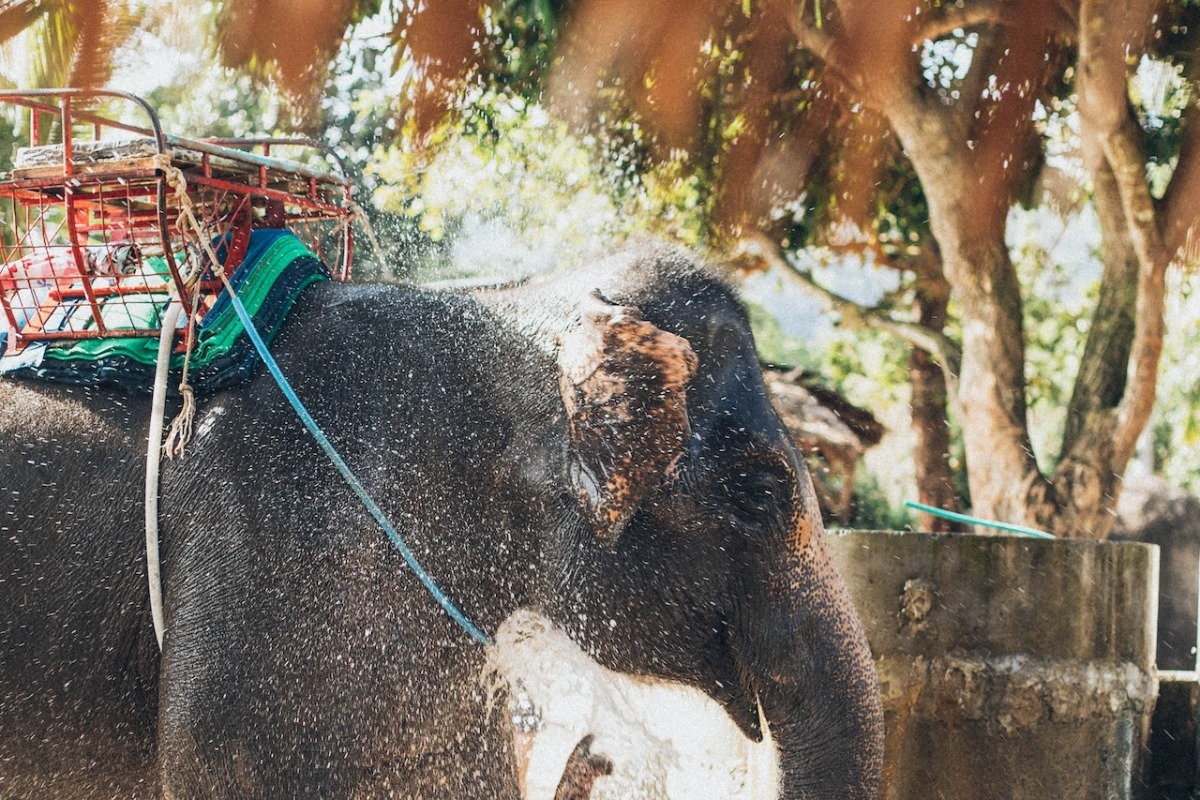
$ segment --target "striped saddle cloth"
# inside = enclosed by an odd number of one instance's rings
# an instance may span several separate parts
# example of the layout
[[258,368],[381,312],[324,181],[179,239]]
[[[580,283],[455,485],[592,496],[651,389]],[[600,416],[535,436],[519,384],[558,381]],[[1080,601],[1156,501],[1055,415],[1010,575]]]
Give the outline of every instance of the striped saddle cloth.
[[[117,337],[33,342],[20,351],[0,356],[0,376],[50,381],[78,385],[109,385],[135,392],[149,392],[153,385],[158,339],[152,336]],[[269,342],[278,331],[303,288],[331,277],[326,267],[295,235],[284,229],[254,229],[240,264],[229,280],[263,338]],[[253,373],[257,355],[226,293],[216,294],[198,326],[189,368],[189,381],[197,393],[209,393],[245,380]],[[142,282],[135,301],[127,295],[114,294],[100,302],[101,317],[111,326],[156,331],[170,301],[168,266],[162,257],[145,257],[134,272],[119,277],[120,282]],[[64,300],[47,318],[42,330],[87,328],[94,312],[87,302]],[[4,351],[7,330],[0,318],[0,352]],[[183,353],[173,354],[172,369],[182,369]],[[217,241],[217,256],[224,257],[224,242]]]

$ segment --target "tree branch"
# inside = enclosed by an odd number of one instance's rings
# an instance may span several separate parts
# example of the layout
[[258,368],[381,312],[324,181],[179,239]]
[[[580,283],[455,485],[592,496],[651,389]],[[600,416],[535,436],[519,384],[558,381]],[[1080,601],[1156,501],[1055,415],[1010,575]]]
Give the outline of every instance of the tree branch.
[[1006,5],[1000,0],[977,0],[960,6],[950,4],[941,6],[940,13],[925,12],[921,16],[921,21],[914,30],[913,44],[919,44],[928,40],[935,40],[943,37],[957,29],[969,29],[983,25],[1004,24],[1009,21],[1005,16]]
[[1054,5],[1069,29],[1073,30],[1077,27],[1079,20],[1079,12],[1078,3],[1070,0],[1054,0]]
[[[1101,231],[1105,234],[1102,254],[1103,270],[1098,297],[1067,410],[1059,461],[1060,465],[1078,448],[1095,448],[1098,442],[1111,441],[1118,407],[1127,389],[1133,339],[1136,331],[1136,310],[1140,265],[1128,236],[1124,235],[1126,220],[1115,178],[1106,161],[1092,173],[1093,201]],[[1093,453],[1090,460],[1102,461],[1111,472],[1111,455],[1098,456]]]
[[[890,43],[904,46],[889,49],[884,42],[879,44],[882,49],[870,49],[868,43],[875,41],[870,30],[833,35],[827,26],[820,30],[801,16],[800,9],[795,3],[780,3],[778,9],[794,35],[798,44],[822,61],[829,77],[845,86],[855,99],[884,116],[894,131],[905,140],[906,147],[925,136],[934,141],[948,141],[954,124],[954,109],[937,101],[928,101],[922,90],[922,78],[916,69],[917,61],[913,56],[907,33],[889,38]],[[869,10],[875,17],[892,13],[893,27],[901,30],[904,22],[899,3],[884,3]],[[862,13],[862,10],[849,9],[844,14]]]
[[[1117,421],[1114,433],[1114,465],[1122,468],[1131,456],[1153,408],[1164,335],[1165,271],[1174,254],[1166,250],[1160,230],[1155,207],[1145,178],[1144,159],[1135,122],[1127,111],[1120,127],[1103,141],[1103,152],[1115,178],[1126,222],[1126,230],[1139,264],[1135,331],[1131,351],[1129,376],[1124,394],[1117,409]],[[1110,235],[1121,235],[1114,230]]]
[[[913,44],[919,44],[925,41],[942,38],[958,29],[968,29],[989,25],[1017,25],[1021,20],[1015,19],[1011,3],[1000,0],[973,0],[962,5],[943,4],[937,13],[926,12],[921,15],[921,19],[914,32]],[[1060,3],[1053,3],[1056,33],[1068,33],[1075,28],[1074,22],[1068,10]]]
[[945,335],[919,324],[897,320],[879,309],[865,307],[839,295],[818,284],[809,273],[800,269],[785,257],[779,245],[760,234],[750,234],[740,239],[732,260],[749,261],[777,267],[793,278],[807,291],[819,297],[832,310],[874,329],[894,335],[913,346],[928,352],[937,360],[945,375],[952,396],[957,396],[957,377],[961,362],[961,347]]
[[1135,124],[1126,112],[1124,123],[1102,142],[1103,152],[1116,180],[1131,242],[1139,261],[1144,265],[1154,265],[1165,269],[1171,254],[1166,253],[1161,233],[1158,227],[1157,212],[1145,178],[1145,161]]
[[[1160,205],[1161,228],[1164,248],[1171,258],[1177,257],[1181,249],[1191,250],[1200,226],[1200,120],[1193,111],[1185,127],[1176,168]],[[1195,257],[1196,252],[1187,252],[1186,257]]]
[[[866,30],[847,30],[842,26],[838,26],[839,35],[830,32],[834,26],[831,20],[821,29],[803,17],[802,7],[794,3],[780,2],[775,5],[778,14],[782,15],[799,45],[822,61],[829,76],[848,87],[858,100],[882,111],[900,95],[905,94],[903,75],[898,62],[883,66],[885,62],[898,60],[892,55],[907,55],[908,46],[906,41],[893,37],[875,37],[876,32],[869,23]],[[872,59],[864,61],[862,49],[865,42],[873,42],[876,46],[871,52]],[[873,9],[876,17],[888,14],[889,9],[885,3],[883,8]],[[857,11],[843,8],[843,14],[852,18]],[[872,18],[874,27],[879,27],[879,21]],[[903,44],[903,54],[899,50],[898,44]]]
[[835,56],[834,52],[837,41],[827,31],[808,24],[801,18],[798,9],[791,5],[787,10],[782,13],[801,47],[809,51],[827,65],[831,65]]

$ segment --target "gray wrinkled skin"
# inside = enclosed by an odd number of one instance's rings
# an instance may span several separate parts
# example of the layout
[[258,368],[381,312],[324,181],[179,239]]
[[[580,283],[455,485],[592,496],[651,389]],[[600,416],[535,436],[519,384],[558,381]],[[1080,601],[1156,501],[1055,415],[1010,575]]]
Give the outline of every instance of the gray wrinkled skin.
[[[882,726],[874,670],[850,603],[830,564],[807,475],[765,397],[745,317],[727,289],[675,251],[648,249],[542,286],[470,297],[400,287],[325,285],[308,289],[272,348],[303,400],[434,578],[477,624],[491,632],[517,607],[539,608],[607,668],[687,682],[716,698],[747,733],[757,735],[759,701],[779,747],[784,798],[868,798],[877,791]],[[161,533],[167,633],[161,658],[155,645],[145,586],[141,497],[148,401],[112,391],[0,382],[0,798],[513,798],[516,792],[508,714],[485,711],[484,651],[439,610],[308,435],[262,369],[249,384],[201,401],[188,456],[166,465],[161,492]],[[628,379],[640,406],[620,411],[634,445],[605,451],[594,404],[569,417],[560,386],[559,347],[581,323],[594,288],[606,304],[634,309],[649,323],[684,339],[697,360],[683,399],[655,389],[654,358],[612,361],[646,366]],[[649,477],[621,456],[660,441],[665,472]]]

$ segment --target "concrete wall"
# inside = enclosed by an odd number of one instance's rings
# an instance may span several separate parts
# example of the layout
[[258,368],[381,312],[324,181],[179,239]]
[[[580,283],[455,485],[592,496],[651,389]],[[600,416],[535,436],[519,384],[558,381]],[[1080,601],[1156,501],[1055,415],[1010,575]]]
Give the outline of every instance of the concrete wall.
[[889,800],[1030,798],[1128,799],[1146,738],[1157,686],[1154,670],[1159,550],[1149,545],[1040,540],[1022,537],[853,532],[830,536],[833,557],[857,605],[879,669],[888,726],[884,797]]

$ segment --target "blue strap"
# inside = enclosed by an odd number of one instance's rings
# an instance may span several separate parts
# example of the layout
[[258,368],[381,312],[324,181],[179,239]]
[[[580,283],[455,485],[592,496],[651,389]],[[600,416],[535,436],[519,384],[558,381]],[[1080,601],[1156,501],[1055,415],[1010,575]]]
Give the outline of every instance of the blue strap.
[[968,524],[979,525],[1034,538],[1055,539],[1056,537],[1046,532],[1023,526],[983,519],[942,509],[913,501],[905,501],[904,505],[910,508],[953,521]]
[[242,303],[227,285],[227,293],[230,297],[232,305],[260,357],[299,417],[313,437],[386,534],[401,555],[435,600],[455,622],[459,624],[470,636],[483,645],[491,645],[493,640],[469,620],[446,595],[422,567],[415,556],[367,491],[329,441],[300,400],[283,374],[254,326],[249,314]]

